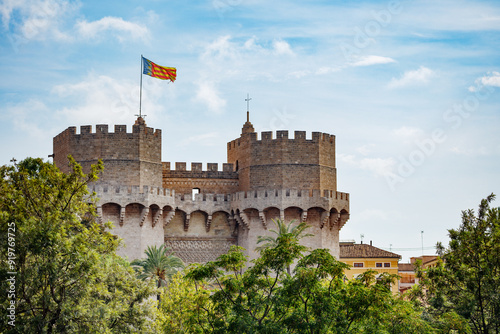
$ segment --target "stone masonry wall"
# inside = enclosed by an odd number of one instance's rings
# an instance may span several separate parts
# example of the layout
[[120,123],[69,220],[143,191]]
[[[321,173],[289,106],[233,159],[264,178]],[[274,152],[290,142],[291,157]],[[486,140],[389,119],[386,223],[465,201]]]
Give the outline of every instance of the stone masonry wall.
[[200,194],[223,194],[232,193],[238,191],[238,174],[234,172],[232,164],[228,164],[224,163],[222,171],[218,170],[218,163],[207,163],[207,170],[202,170],[202,163],[191,163],[191,170],[186,170],[186,162],[176,162],[174,171],[170,167],[170,162],[163,162],[163,188],[174,189],[177,194],[191,194],[194,188],[198,188]]
[[133,132],[128,134],[125,125],[115,125],[114,133],[108,133],[108,125],[96,125],[96,130],[93,134],[91,126],[80,126],[80,134],[76,134],[76,127],[70,127],[55,137],[53,141],[54,163],[64,172],[69,172],[67,156],[71,154],[75,160],[81,164],[85,172],[89,172],[91,164],[96,164],[99,159],[103,160],[105,169],[100,176],[99,183],[116,185],[161,186],[162,182],[161,177],[162,172],[161,155],[161,131],[146,127],[145,123],[133,125]]
[[235,166],[239,174],[240,190],[255,190],[272,188],[283,189],[336,189],[335,146],[335,136],[317,132],[312,133],[312,140],[307,140],[305,131],[295,131],[294,138],[290,139],[287,131],[277,131],[275,140],[272,132],[262,132],[261,140],[257,140],[257,133],[243,134],[237,139],[228,143],[227,147],[228,153],[228,162]]

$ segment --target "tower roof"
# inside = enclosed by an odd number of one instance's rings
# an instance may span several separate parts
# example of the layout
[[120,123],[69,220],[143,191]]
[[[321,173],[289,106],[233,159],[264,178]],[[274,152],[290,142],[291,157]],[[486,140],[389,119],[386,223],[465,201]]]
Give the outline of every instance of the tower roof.
[[251,122],[248,121],[244,123],[242,130],[242,134],[253,133],[255,132],[255,130]]

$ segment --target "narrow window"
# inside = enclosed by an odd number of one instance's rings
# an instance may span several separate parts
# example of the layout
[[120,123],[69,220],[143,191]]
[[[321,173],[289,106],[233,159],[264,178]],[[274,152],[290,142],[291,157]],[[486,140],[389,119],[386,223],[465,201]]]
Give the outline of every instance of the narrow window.
[[376,263],[376,267],[382,267],[382,263]]
[[192,191],[192,200],[195,201],[195,196],[200,193],[200,188],[193,188]]
[[356,267],[364,267],[364,264],[362,263],[354,263],[353,266]]
[[384,267],[391,267],[391,264],[389,263],[384,263]]

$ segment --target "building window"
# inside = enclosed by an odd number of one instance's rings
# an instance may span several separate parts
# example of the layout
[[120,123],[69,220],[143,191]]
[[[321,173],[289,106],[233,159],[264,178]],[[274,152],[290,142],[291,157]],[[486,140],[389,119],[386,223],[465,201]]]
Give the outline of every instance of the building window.
[[353,266],[356,267],[364,267],[364,264],[362,263],[354,263]]
[[382,267],[382,263],[376,263],[376,267]]
[[391,267],[391,264],[389,263],[384,263],[384,267]]
[[195,201],[195,196],[200,193],[200,188],[193,188],[192,191],[192,200]]

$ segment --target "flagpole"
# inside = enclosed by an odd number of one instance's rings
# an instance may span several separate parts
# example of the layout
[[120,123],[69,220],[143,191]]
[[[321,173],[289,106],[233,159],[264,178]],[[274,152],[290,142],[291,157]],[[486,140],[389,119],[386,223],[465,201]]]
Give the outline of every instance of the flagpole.
[[140,102],[139,113],[139,117],[142,117],[141,109],[142,107],[142,86],[143,68],[143,57],[141,53],[141,68],[140,85]]

